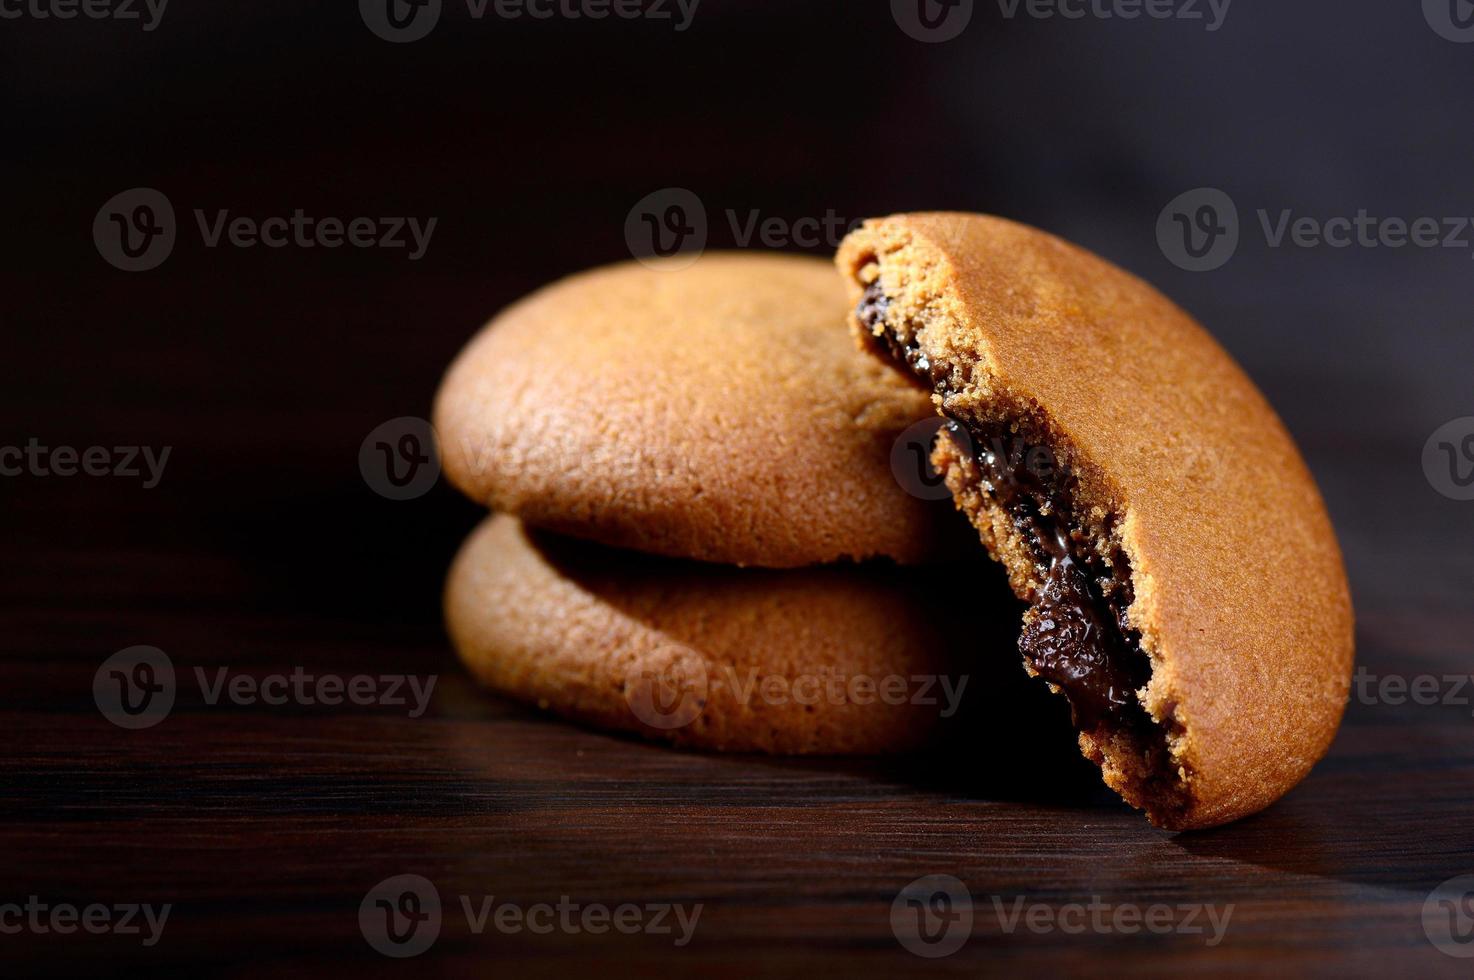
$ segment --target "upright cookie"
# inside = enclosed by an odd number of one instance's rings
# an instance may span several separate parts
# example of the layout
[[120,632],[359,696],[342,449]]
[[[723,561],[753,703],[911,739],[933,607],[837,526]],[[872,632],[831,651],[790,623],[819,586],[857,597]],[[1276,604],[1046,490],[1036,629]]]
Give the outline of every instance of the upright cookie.
[[1002,664],[1016,617],[1008,595],[965,603],[932,570],[843,565],[791,570],[744,569],[635,554],[532,530],[503,514],[487,519],[466,542],[452,566],[445,592],[445,621],[453,643],[472,673],[485,687],[591,725],[709,749],[795,754],[875,754],[902,751],[924,743],[976,704],[986,716],[1006,693],[977,662],[981,653]]
[[715,254],[677,272],[628,263],[573,276],[536,292],[498,315],[455,361],[438,394],[435,417],[446,476],[474,499],[535,525],[621,547],[718,562],[782,568],[877,555],[912,563],[928,557],[939,538],[937,523],[954,520],[947,505],[919,500],[903,491],[888,467],[892,445],[907,425],[932,416],[926,397],[856,350],[845,326],[846,298],[829,265],[818,260],[777,255]]
[[856,330],[871,348],[921,382],[947,420],[932,458],[992,554],[1006,566],[1014,591],[1032,604],[1019,642],[1028,668],[1070,698],[1083,752],[1102,767],[1106,782],[1160,826],[1181,830],[1218,825],[1261,809],[1290,789],[1324,753],[1336,731],[1348,692],[1353,650],[1352,608],[1338,546],[1316,486],[1281,422],[1241,369],[1190,317],[1145,283],[1077,247],[1031,228],[986,216],[937,213],[896,216],[868,222],[844,241],[836,262],[850,287]]

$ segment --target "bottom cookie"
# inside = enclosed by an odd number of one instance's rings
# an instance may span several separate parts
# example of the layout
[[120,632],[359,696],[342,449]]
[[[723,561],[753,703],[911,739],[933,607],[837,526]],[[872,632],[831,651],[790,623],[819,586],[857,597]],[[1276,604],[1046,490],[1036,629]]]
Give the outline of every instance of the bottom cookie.
[[546,534],[499,514],[484,521],[462,547],[449,572],[445,596],[446,623],[452,642],[471,672],[486,688],[591,725],[701,748],[786,754],[883,754],[916,748],[980,710],[992,714],[1005,699],[994,664],[1010,664],[1017,609],[980,600],[975,571],[961,576],[953,569],[902,569],[886,564],[833,566],[788,570],[746,569],[648,556]]

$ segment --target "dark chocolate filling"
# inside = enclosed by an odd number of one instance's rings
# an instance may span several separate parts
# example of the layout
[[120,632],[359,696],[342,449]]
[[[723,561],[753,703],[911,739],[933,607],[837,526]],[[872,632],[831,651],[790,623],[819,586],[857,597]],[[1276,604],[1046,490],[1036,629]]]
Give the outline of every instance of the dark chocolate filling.
[[[943,428],[961,451],[972,455],[981,475],[981,492],[1009,516],[1022,539],[1028,543],[1042,584],[1029,599],[1033,606],[1018,643],[1032,670],[1067,694],[1077,727],[1091,732],[1103,724],[1140,729],[1151,723],[1135,692],[1150,678],[1150,662],[1140,646],[1140,635],[1129,627],[1126,613],[1133,595],[1128,562],[1106,533],[1106,558],[1092,544],[1091,537],[1074,514],[1073,477],[1057,465],[1057,457],[1041,442],[1030,443],[1025,427],[1018,432],[1002,421],[985,428],[951,418]],[[914,335],[902,340],[885,322],[889,303],[877,281],[867,287],[856,313],[878,347],[940,393],[948,393],[947,373],[931,364]]]
[[914,334],[903,341],[885,326],[889,302],[878,279],[866,287],[856,311],[859,321],[866,326],[871,341],[881,348],[881,352],[906,366],[913,374],[939,391],[944,387],[943,373],[932,365],[926,354],[922,351]]

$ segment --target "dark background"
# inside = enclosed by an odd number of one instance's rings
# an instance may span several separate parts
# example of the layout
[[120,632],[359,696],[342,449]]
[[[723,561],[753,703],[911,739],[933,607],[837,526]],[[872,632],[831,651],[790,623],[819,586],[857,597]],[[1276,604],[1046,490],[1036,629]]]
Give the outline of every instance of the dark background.
[[[24,973],[144,965],[232,971],[275,958],[287,970],[567,970],[583,966],[742,971],[1072,968],[1459,968],[1425,938],[1419,916],[1430,888],[1474,867],[1474,753],[1469,706],[1353,703],[1336,747],[1304,785],[1263,815],[1206,835],[1164,836],[1074,772],[1070,788],[931,785],[905,763],[802,764],[681,754],[575,729],[476,694],[460,676],[438,625],[444,566],[479,513],[444,485],[409,503],[377,497],[358,475],[359,443],[385,419],[427,413],[442,370],[474,330],[502,305],[559,275],[628,257],[625,217],[644,195],[673,185],[695,191],[710,215],[710,248],[735,246],[725,214],[852,219],[910,209],[978,210],[1020,219],[1079,242],[1155,283],[1200,318],[1261,385],[1303,447],[1339,530],[1358,607],[1358,662],[1376,675],[1468,674],[1474,506],[1436,493],[1419,459],[1440,425],[1472,413],[1474,239],[1461,248],[1268,248],[1256,214],[1474,217],[1474,47],[1440,38],[1412,0],[1237,1],[1213,33],[1200,21],[1006,18],[982,1],[960,39],[924,44],[901,32],[885,3],[703,0],[686,32],[668,22],[474,19],[453,0],[427,39],[392,45],[371,34],[353,3],[171,4],[154,32],[133,21],[0,19],[4,154],[0,444],[173,446],[163,481],[27,476],[1,479],[0,721],[12,748],[1,768],[0,900],[176,902],[163,942],[147,951],[125,937],[0,936],[0,957]],[[357,901],[382,877],[421,872],[451,893],[708,903],[695,943],[678,951],[656,938],[443,934],[434,951],[403,965],[376,955],[356,932]],[[207,708],[186,698],[158,728],[124,733],[98,716],[89,688],[100,661],[132,643],[162,647],[180,667],[443,674],[432,712],[414,722],[373,710]],[[985,914],[965,950],[941,962],[911,958],[891,937],[886,910],[899,887],[933,871],[956,874],[981,896],[1238,903],[1227,941],[1210,950],[1196,937],[1004,935]],[[426,256],[412,263],[403,250],[204,247],[191,211],[438,218]],[[179,241],[159,269],[127,274],[102,261],[90,230],[111,196],[140,185],[164,191],[178,213]],[[1212,272],[1181,271],[1158,249],[1156,218],[1177,194],[1209,185],[1237,202],[1244,237],[1232,261]],[[1031,752],[1027,732],[1016,745],[978,747],[975,765]]]

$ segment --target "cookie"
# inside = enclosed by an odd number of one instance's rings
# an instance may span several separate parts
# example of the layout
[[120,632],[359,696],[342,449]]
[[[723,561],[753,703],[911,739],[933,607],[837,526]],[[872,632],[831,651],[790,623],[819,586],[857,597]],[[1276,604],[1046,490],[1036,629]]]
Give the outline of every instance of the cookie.
[[[643,555],[536,531],[505,515],[494,515],[471,534],[452,565],[445,591],[445,620],[453,644],[477,681],[494,691],[592,726],[708,749],[793,754],[887,754],[926,745],[973,704],[990,705],[1001,697],[999,684],[980,678],[974,665],[980,650],[1005,663],[1017,614],[1007,603],[970,600],[944,585],[942,573],[878,563],[786,570],[746,569]],[[996,590],[1013,603],[999,580]]]
[[863,343],[930,392],[945,422],[932,459],[989,551],[1006,567],[1013,590],[1030,604],[1019,643],[1027,668],[1069,698],[1082,751],[1101,767],[1107,783],[1162,828],[1189,829],[1222,824],[1264,808],[1296,784],[1328,749],[1347,699],[1353,652],[1352,608],[1338,544],[1316,485],[1282,423],[1243,371],[1188,315],[1144,282],[1077,247],[1026,226],[981,215],[934,213],[895,216],[868,222],[844,240],[836,261],[850,288],[853,324]]
[[496,317],[455,360],[438,394],[434,415],[446,476],[472,498],[538,526],[626,548],[732,564],[785,567],[883,555],[907,563],[925,560],[947,536],[937,525],[957,521],[948,504],[907,494],[890,470],[890,451],[903,429],[933,415],[926,396],[856,350],[846,328],[846,299],[830,265],[820,260],[771,254],[708,254],[687,269],[665,270],[629,262],[572,276],[523,299]]

